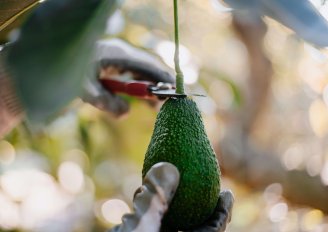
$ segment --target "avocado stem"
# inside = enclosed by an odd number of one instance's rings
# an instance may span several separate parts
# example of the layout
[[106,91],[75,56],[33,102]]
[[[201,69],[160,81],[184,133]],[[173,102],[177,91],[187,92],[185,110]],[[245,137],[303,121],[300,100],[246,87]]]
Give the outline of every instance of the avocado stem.
[[174,15],[175,41],[175,53],[174,57],[176,76],[176,93],[179,94],[185,94],[184,89],[184,77],[182,71],[180,67],[179,58],[179,26],[178,7],[178,0],[174,0]]

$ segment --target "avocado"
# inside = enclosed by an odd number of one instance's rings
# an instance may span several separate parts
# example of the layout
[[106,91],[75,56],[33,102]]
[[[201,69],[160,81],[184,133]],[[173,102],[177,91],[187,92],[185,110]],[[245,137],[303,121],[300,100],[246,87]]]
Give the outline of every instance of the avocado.
[[190,230],[204,223],[212,214],[217,204],[220,190],[220,172],[217,159],[206,133],[204,127],[201,114],[195,102],[188,98],[169,98],[163,105],[157,117],[153,134],[145,156],[142,174],[143,177],[153,165],[159,162],[168,162],[174,164],[178,169],[180,173],[180,183],[168,210],[163,219],[161,231],[167,231]]

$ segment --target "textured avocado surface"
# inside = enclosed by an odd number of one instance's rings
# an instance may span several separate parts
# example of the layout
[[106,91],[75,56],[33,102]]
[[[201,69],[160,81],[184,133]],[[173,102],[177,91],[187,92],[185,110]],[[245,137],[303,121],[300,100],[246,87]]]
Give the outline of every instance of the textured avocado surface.
[[163,105],[157,117],[153,134],[145,156],[144,164],[142,173],[144,177],[148,170],[155,164],[163,161],[172,163],[177,167],[181,175],[178,189],[163,220],[163,228],[169,228],[169,231],[188,230],[193,228],[203,223],[213,212],[217,204],[220,188],[220,171],[216,157],[205,131],[200,112],[194,101],[188,98],[170,98]]

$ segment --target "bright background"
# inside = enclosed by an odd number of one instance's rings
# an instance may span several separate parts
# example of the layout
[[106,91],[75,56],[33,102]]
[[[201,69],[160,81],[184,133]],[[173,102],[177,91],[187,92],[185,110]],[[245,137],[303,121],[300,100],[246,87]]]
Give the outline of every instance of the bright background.
[[[221,188],[233,190],[236,199],[232,221],[227,231],[264,231],[281,232],[306,231],[321,232],[328,231],[328,199],[328,180],[328,61],[325,49],[320,51],[296,37],[293,32],[270,19],[264,18],[268,30],[263,39],[263,48],[257,41],[262,39],[260,34],[247,42],[255,40],[255,52],[242,40],[232,22],[232,15],[214,1],[187,0],[181,2],[181,60],[189,91],[196,93],[205,93],[208,98],[195,98],[203,114],[207,132],[218,154],[223,174]],[[126,117],[117,119],[77,100],[52,122],[38,131],[32,131],[22,123],[0,142],[0,231],[40,231],[44,232],[101,231],[119,223],[123,214],[131,211],[133,193],[141,183],[141,171],[145,152],[149,143],[157,111],[140,100],[131,100],[131,112]],[[173,11],[171,2],[162,0],[127,0],[111,19],[104,38],[119,37],[129,42],[158,54],[169,66],[173,67]],[[328,5],[321,5],[321,1],[312,1],[324,14],[328,16]],[[256,159],[253,155],[253,147],[259,153]],[[298,193],[304,193],[300,199]],[[293,176],[294,171],[300,175]]]

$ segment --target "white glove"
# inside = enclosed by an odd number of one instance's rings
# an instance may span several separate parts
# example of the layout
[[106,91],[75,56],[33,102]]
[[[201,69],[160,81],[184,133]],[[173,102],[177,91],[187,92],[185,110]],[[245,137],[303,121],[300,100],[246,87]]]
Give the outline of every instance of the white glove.
[[[160,230],[162,218],[167,210],[170,203],[173,198],[179,183],[180,176],[176,167],[168,162],[163,162],[154,165],[147,173],[143,181],[143,186],[136,191],[134,199],[134,213],[123,216],[122,224],[107,232],[159,232]],[[219,200],[216,208],[212,216],[202,225],[189,232],[224,232],[228,223],[230,222],[234,198],[231,191],[222,191],[219,196]]]

